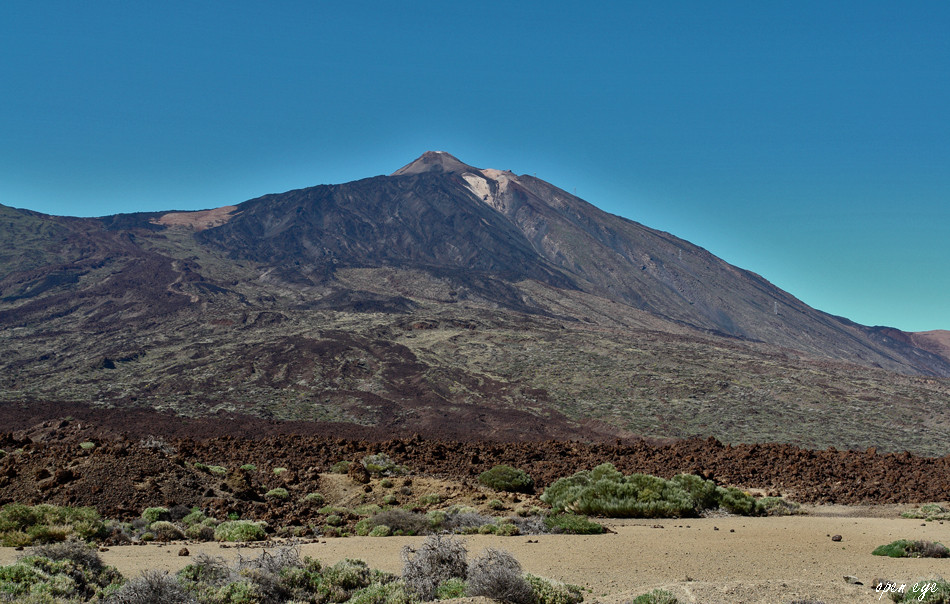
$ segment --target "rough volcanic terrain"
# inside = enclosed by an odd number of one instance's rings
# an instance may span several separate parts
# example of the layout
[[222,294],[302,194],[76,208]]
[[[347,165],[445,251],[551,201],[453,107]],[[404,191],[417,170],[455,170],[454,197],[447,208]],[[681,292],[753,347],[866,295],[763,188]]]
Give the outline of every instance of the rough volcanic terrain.
[[[906,503],[944,500],[950,489],[950,457],[924,458],[908,454],[826,450],[816,451],[775,444],[726,446],[713,439],[694,439],[665,443],[633,442],[606,444],[557,441],[505,443],[431,440],[417,437],[383,440],[347,439],[335,436],[280,434],[251,439],[220,436],[205,439],[148,437],[124,435],[97,436],[103,430],[74,420],[62,420],[0,435],[0,446],[6,453],[0,460],[0,504],[12,502],[94,506],[106,517],[130,519],[149,506],[198,506],[222,515],[233,512],[279,525],[305,525],[319,514],[301,501],[305,494],[328,489],[326,474],[335,462],[356,460],[381,451],[409,468],[415,477],[443,478],[474,488],[477,475],[501,462],[522,468],[535,477],[539,490],[558,478],[610,461],[624,473],[641,472],[668,477],[681,472],[696,473],[722,484],[780,494],[803,503]],[[262,494],[280,485],[292,494],[286,502],[267,501]],[[201,469],[203,465],[224,468],[218,474]],[[254,473],[239,469],[243,464],[254,464]],[[454,494],[443,493],[443,502]]]

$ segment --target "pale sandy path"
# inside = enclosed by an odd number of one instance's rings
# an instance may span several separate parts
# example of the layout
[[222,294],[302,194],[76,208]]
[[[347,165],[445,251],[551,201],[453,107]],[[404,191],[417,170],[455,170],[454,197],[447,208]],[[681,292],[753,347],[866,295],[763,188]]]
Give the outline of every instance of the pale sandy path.
[[[786,603],[794,599],[819,598],[828,604],[878,602],[878,596],[869,587],[848,585],[842,576],[852,574],[868,585],[876,577],[912,582],[917,578],[938,575],[950,577],[950,559],[889,559],[869,554],[877,546],[901,538],[934,540],[950,544],[950,524],[893,518],[873,518],[800,516],[779,518],[730,518],[618,522],[609,524],[617,533],[595,536],[566,536],[554,535],[508,537],[464,536],[470,556],[489,546],[509,550],[528,572],[588,587],[587,601],[619,602],[659,586],[676,592],[681,602]],[[401,569],[400,551],[405,544],[419,544],[422,538],[335,538],[299,547],[301,552],[329,564],[348,557],[365,560],[370,566],[398,574]],[[128,577],[150,567],[176,571],[192,559],[176,555],[182,544],[114,547],[101,556]],[[200,552],[231,559],[240,554],[253,558],[262,550],[254,548],[223,548],[218,544],[187,544],[192,556]],[[9,548],[0,548],[0,563],[7,564],[19,554]],[[833,542],[829,535],[842,534],[842,542]]]

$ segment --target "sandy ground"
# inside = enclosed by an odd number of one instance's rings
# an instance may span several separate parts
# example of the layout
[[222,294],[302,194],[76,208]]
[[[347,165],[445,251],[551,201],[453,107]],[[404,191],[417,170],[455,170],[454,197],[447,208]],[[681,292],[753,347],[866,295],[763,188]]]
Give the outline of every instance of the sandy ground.
[[[786,603],[798,599],[821,600],[829,604],[890,601],[870,587],[875,577],[912,584],[923,577],[950,576],[950,562],[946,559],[894,559],[870,555],[873,548],[900,538],[934,540],[950,544],[950,524],[897,518],[894,509],[829,507],[814,510],[809,516],[762,518],[734,517],[655,521],[632,520],[607,522],[614,533],[595,536],[548,535],[508,537],[464,536],[471,557],[487,546],[510,551],[530,573],[588,587],[585,601],[618,604],[657,587],[674,592],[681,602],[723,603]],[[362,538],[350,537],[300,545],[301,552],[329,564],[348,557],[362,559],[372,567],[396,573],[401,571],[400,551],[404,545],[421,543],[422,538]],[[182,543],[162,545],[113,547],[100,555],[128,577],[150,568],[178,570],[191,560],[177,555]],[[225,547],[215,544],[186,544],[192,556],[200,552],[231,559],[239,555],[256,558],[261,549],[248,547]],[[8,564],[22,553],[1,548],[0,563]],[[856,576],[864,585],[847,584],[844,575]],[[831,535],[841,534],[842,542],[831,541]]]

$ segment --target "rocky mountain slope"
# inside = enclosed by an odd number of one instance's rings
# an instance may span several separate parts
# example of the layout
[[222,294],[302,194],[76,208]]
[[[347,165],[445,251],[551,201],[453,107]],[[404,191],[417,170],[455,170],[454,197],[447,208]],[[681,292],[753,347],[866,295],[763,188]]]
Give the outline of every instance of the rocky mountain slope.
[[467,165],[446,153],[429,152],[391,175],[270,195],[212,211],[129,214],[92,219],[53,217],[0,206],[0,401],[34,409],[62,401],[106,408],[151,408],[191,416],[225,412],[269,418],[356,423],[394,431],[512,438],[712,435],[729,442],[772,440],[814,446],[839,445],[944,453],[950,434],[950,358],[940,336],[867,327],[817,311],[753,273],[734,267],[688,242],[605,212],[537,178]]

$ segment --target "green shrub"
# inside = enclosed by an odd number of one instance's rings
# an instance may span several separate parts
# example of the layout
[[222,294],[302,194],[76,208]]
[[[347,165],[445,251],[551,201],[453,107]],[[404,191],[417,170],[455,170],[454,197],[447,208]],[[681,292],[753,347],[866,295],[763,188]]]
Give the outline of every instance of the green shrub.
[[677,604],[678,602],[677,598],[671,593],[664,590],[656,589],[648,593],[638,596],[632,600],[631,604]]
[[582,589],[578,586],[549,580],[526,573],[524,576],[525,580],[530,584],[534,593],[537,604],[578,604],[583,601]]
[[207,471],[212,474],[222,476],[227,474],[227,470],[225,467],[217,465],[207,465]]
[[383,510],[379,505],[373,504],[365,504],[354,508],[353,512],[360,516],[371,516],[378,513]]
[[337,474],[347,474],[349,470],[350,465],[352,462],[344,460],[345,461],[339,461],[332,465],[330,471]]
[[287,468],[283,467],[277,467],[273,469],[273,473],[277,476],[279,476],[284,473],[288,471]]
[[265,498],[269,499],[278,500],[288,500],[290,496],[288,490],[285,488],[279,487],[270,490],[265,494]]
[[170,541],[183,539],[185,536],[184,532],[176,525],[168,521],[158,520],[160,521],[153,522],[149,527],[149,531],[153,533],[156,540],[161,541]]
[[496,511],[505,510],[505,505],[501,500],[497,499],[493,499],[488,502],[487,506],[491,509]]
[[515,524],[508,522],[502,522],[496,526],[494,533],[499,536],[516,536],[520,534],[520,530]]
[[40,602],[82,602],[102,599],[110,593],[118,589],[122,581],[121,575],[113,568],[104,565],[96,552],[83,544],[75,542],[66,542],[35,549],[32,553],[7,566],[0,566],[0,599],[15,601]]
[[419,505],[426,506],[437,505],[442,502],[443,499],[441,494],[435,493],[432,493],[425,495],[419,499]]
[[210,541],[214,539],[215,533],[215,528],[201,524],[190,525],[185,531],[185,534],[187,538],[198,541]]
[[76,538],[87,541],[105,537],[108,531],[95,509],[88,507],[73,507],[44,504],[29,506],[14,503],[5,505],[0,509],[0,545],[17,547],[33,544],[63,541],[70,538]]
[[347,602],[347,604],[413,604],[415,600],[410,593],[406,585],[403,581],[391,581],[393,582],[383,583],[376,582],[355,592]]
[[244,520],[232,520],[221,523],[215,528],[214,535],[215,540],[232,542],[241,541],[259,541],[267,538],[263,523],[255,522]]
[[432,529],[437,529],[442,526],[446,519],[447,515],[445,511],[439,510],[431,510],[426,515],[426,516]]
[[86,441],[79,444],[80,447],[84,450],[90,450],[95,448],[96,444],[90,441]]
[[246,472],[256,472],[258,467],[254,464],[248,463],[249,464],[244,464],[240,466],[240,469]]
[[369,536],[374,537],[385,537],[390,536],[391,532],[391,528],[383,524],[377,524],[368,534]]
[[204,513],[198,508],[193,508],[192,511],[181,519],[182,524],[186,527],[190,527],[194,525],[198,525],[207,519]]
[[392,494],[387,494],[382,500],[385,505],[398,505],[398,500],[396,496]]
[[466,588],[467,588],[466,582],[462,579],[454,577],[443,581],[438,586],[436,592],[436,598],[439,600],[455,599],[465,597]]
[[604,527],[596,522],[590,521],[587,517],[567,512],[548,515],[544,520],[545,525],[548,530],[553,533],[580,534],[600,534],[604,531]]
[[496,491],[532,493],[534,489],[534,482],[532,478],[522,470],[506,465],[498,465],[478,475],[478,482]]
[[878,547],[873,550],[872,555],[885,556],[896,558],[906,557],[913,558],[919,558],[923,557],[934,558],[944,558],[950,556],[950,550],[941,543],[919,540],[915,541],[902,539]]
[[380,486],[384,488],[392,488],[394,485],[393,481],[388,478],[385,478],[380,481]]
[[331,586],[339,588],[343,590],[350,591],[364,588],[369,586],[371,582],[371,573],[366,563],[360,560],[345,559],[323,570],[323,576],[326,583]]
[[559,479],[543,492],[541,499],[552,506],[556,512],[566,510],[582,514],[615,517],[675,517],[694,516],[706,509],[720,506],[733,513],[749,515],[762,513],[763,509],[754,498],[734,488],[725,489],[699,477],[679,475],[670,480],[643,474],[622,475],[610,464],[603,464],[590,471],[581,471],[569,477]]
[[749,516],[752,515],[760,515],[764,513],[764,508],[760,502],[750,495],[732,487],[725,488],[717,487],[717,493],[719,496],[719,503],[720,507],[733,514]]
[[402,475],[407,473],[407,467],[398,464],[385,453],[378,453],[364,457],[361,461],[361,463],[371,475],[378,475],[387,476]]
[[925,504],[914,510],[902,513],[901,518],[922,519],[927,521],[940,520],[950,520],[950,511],[938,504],[933,503],[929,504]]
[[149,525],[157,521],[170,519],[170,514],[168,509],[164,507],[148,507],[142,513],[142,520],[144,521]]
[[773,516],[782,516],[803,514],[800,504],[796,502],[787,500],[781,497],[762,497],[759,502],[766,515]]
[[318,506],[322,506],[325,502],[325,498],[321,493],[317,492],[313,492],[306,495],[303,499],[303,501],[309,504]]
[[337,527],[343,525],[343,519],[340,515],[332,514],[326,517],[326,524],[330,526]]
[[370,525],[374,527],[381,525],[388,526],[395,535],[418,535],[427,533],[430,527],[430,523],[427,516],[406,511],[399,509],[392,509],[383,511],[369,519]]

